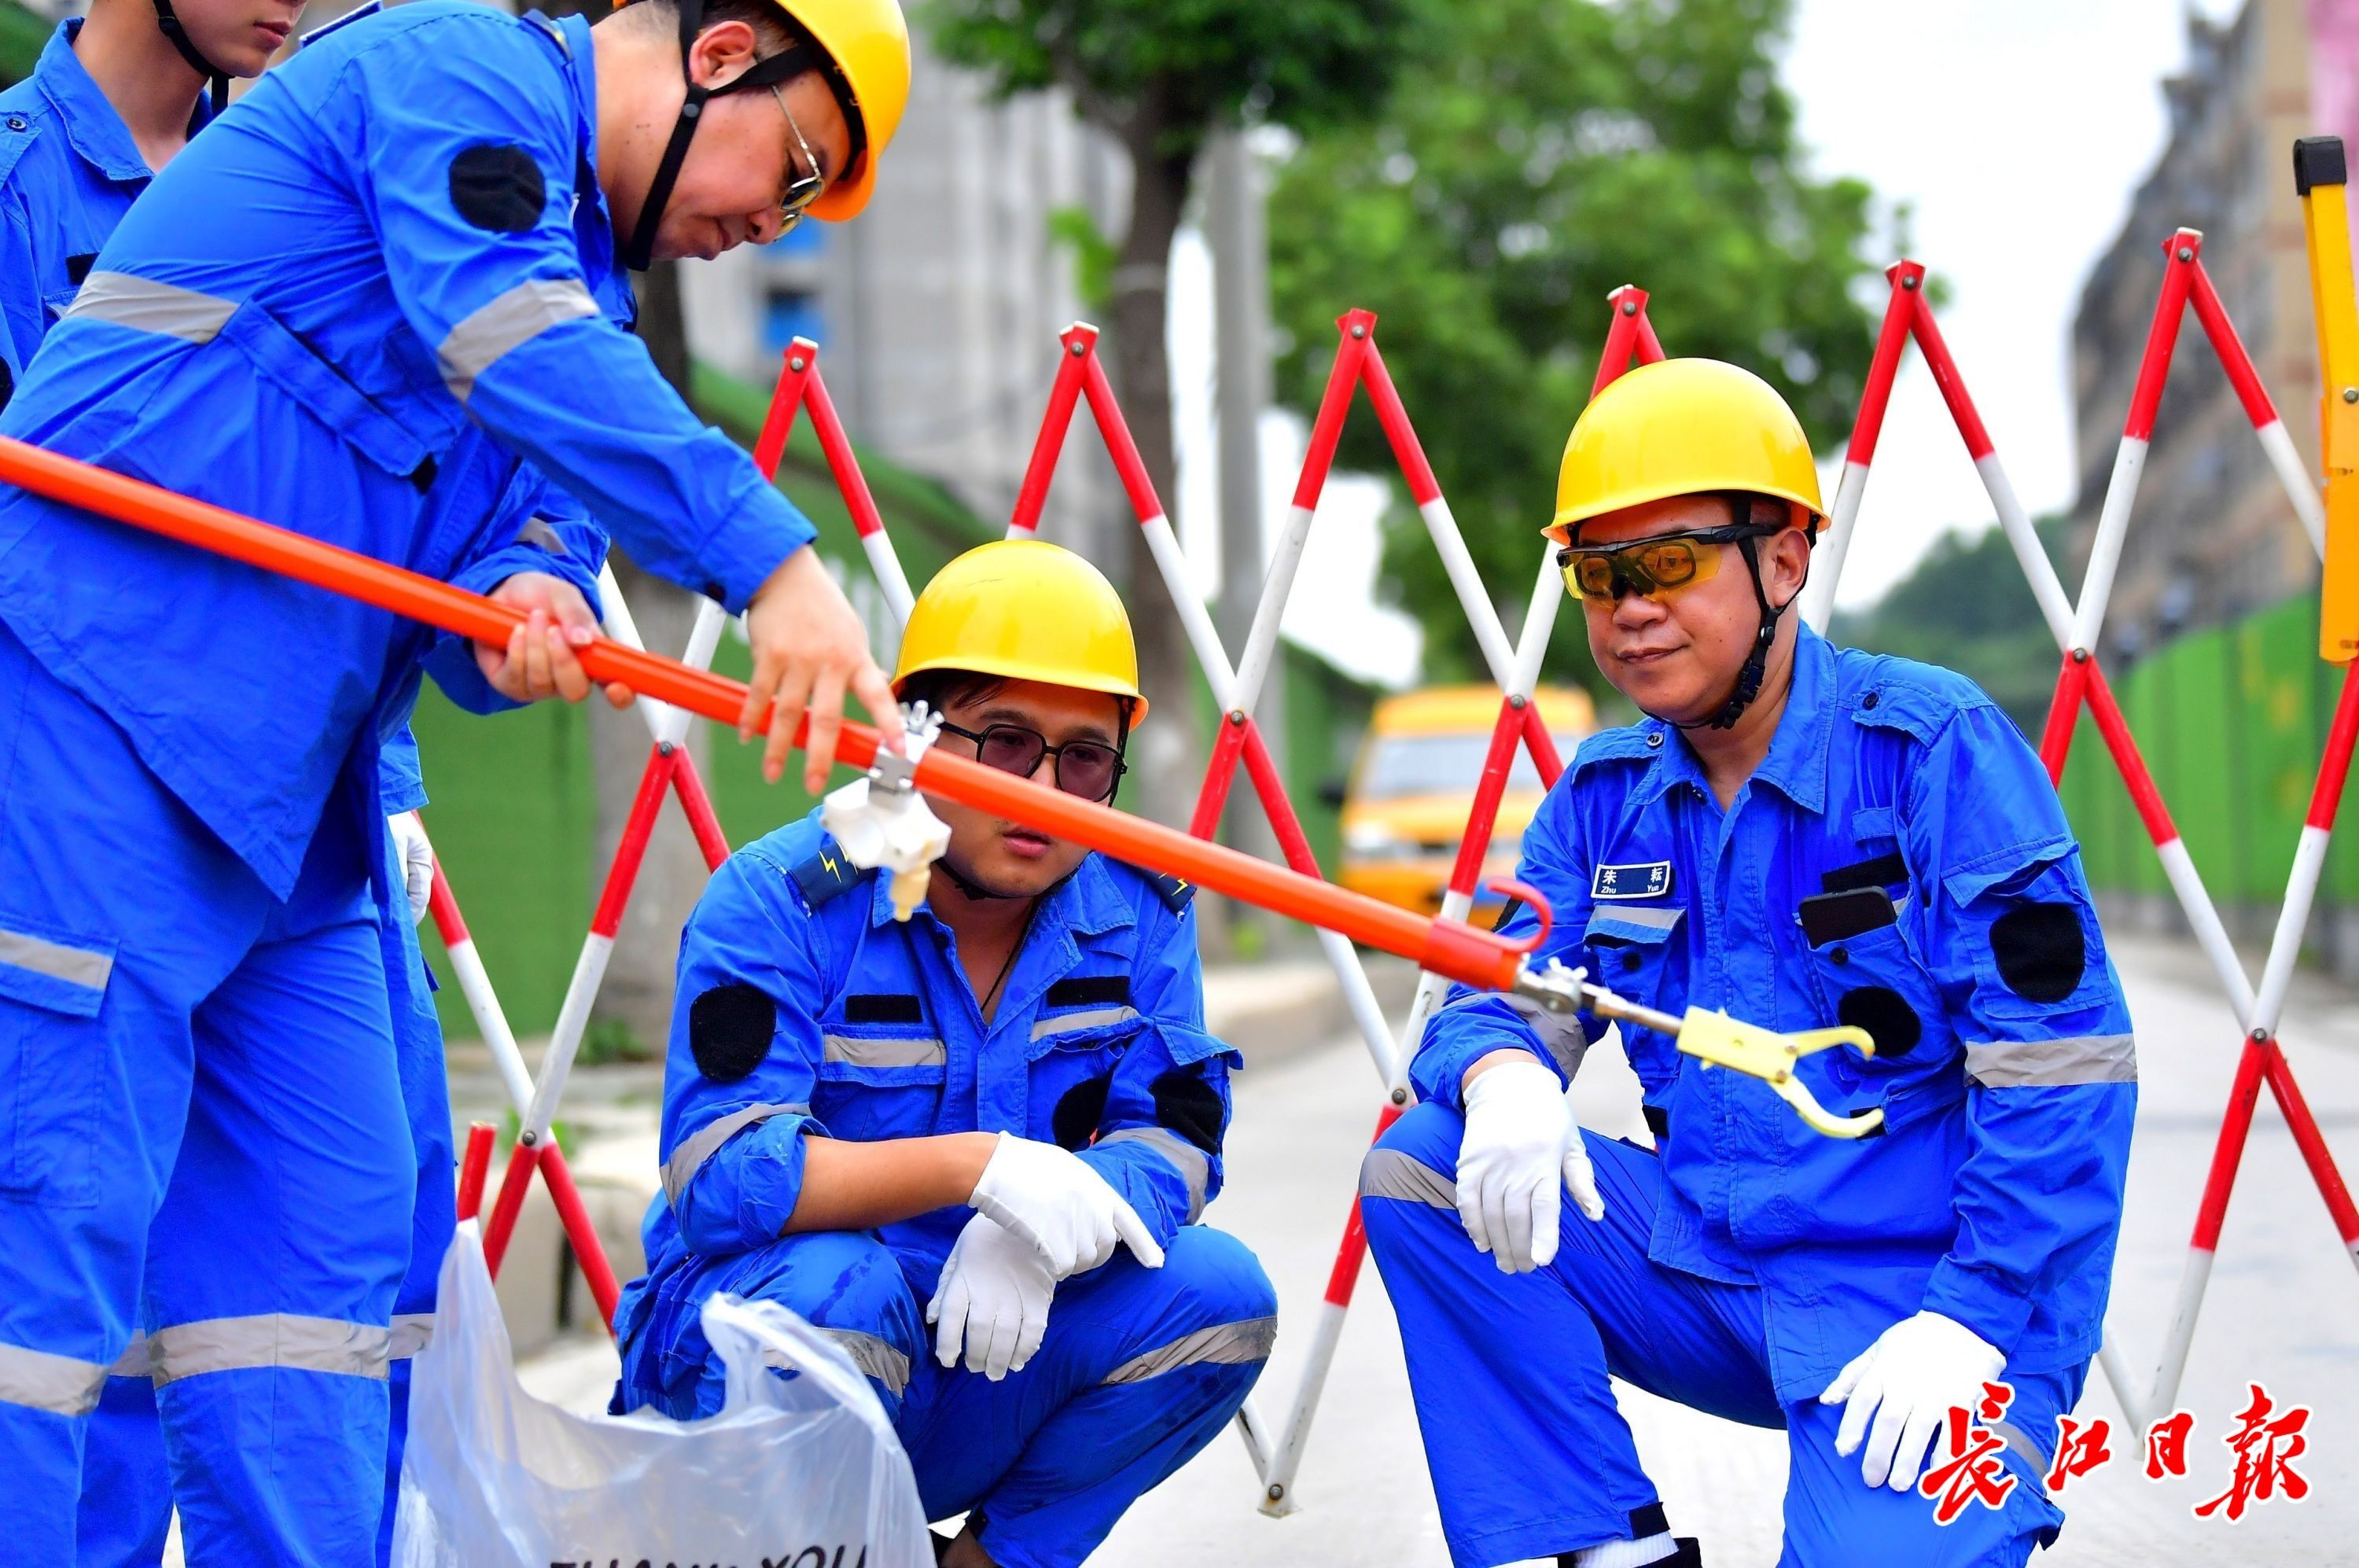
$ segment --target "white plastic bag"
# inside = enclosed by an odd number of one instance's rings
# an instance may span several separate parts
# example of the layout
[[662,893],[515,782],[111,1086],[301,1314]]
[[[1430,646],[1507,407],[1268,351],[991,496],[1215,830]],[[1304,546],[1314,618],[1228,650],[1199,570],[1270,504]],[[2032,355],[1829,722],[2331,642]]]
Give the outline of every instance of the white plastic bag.
[[[908,1461],[868,1382],[832,1342],[783,1307],[718,1295],[702,1309],[703,1330],[727,1369],[725,1409],[711,1419],[685,1423],[647,1411],[622,1418],[577,1416],[532,1398],[520,1386],[474,1224],[462,1226],[444,1261],[432,1341],[413,1364],[408,1442],[393,1552],[394,1568],[582,1568],[673,1563],[708,1568],[932,1568],[934,1561]],[[773,1377],[766,1366],[798,1370],[792,1380]]]

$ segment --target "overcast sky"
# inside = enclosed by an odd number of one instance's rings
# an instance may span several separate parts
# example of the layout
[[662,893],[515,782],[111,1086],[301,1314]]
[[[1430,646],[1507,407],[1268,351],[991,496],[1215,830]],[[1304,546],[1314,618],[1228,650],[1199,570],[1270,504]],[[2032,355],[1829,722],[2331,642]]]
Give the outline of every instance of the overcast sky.
[[[1864,177],[1886,203],[1909,206],[1912,254],[1949,283],[1943,330],[2017,489],[2033,515],[2070,506],[2074,487],[2068,365],[2071,315],[2089,267],[2119,229],[2131,193],[2161,152],[2167,126],[2159,82],[2184,62],[2186,4],[2166,0],[1800,0],[1785,76],[1800,106],[1800,132],[1817,172]],[[1984,528],[1993,515],[1931,381],[1912,352],[1897,386],[1839,598],[1854,605],[1880,594],[1948,528]],[[1331,484],[1286,629],[1349,668],[1397,684],[1415,670],[1414,629],[1372,603],[1377,485]],[[1210,458],[1209,258],[1191,234],[1175,257],[1173,369],[1182,455],[1180,523],[1205,588],[1216,579],[1215,479]],[[1297,424],[1275,414],[1265,422],[1265,465],[1273,533],[1291,490],[1301,445]],[[2233,13],[2232,0],[2193,0],[2193,9],[2216,17]],[[1526,585],[1494,585],[1495,596],[1520,604]]]

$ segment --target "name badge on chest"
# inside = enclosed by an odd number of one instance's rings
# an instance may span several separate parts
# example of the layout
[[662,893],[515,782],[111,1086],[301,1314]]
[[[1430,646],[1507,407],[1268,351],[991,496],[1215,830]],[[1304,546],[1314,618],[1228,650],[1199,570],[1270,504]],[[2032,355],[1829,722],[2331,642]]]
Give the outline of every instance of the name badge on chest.
[[1600,865],[1595,869],[1593,881],[1593,898],[1599,899],[1637,899],[1659,898],[1669,893],[1672,883],[1672,864],[1665,861],[1633,865]]

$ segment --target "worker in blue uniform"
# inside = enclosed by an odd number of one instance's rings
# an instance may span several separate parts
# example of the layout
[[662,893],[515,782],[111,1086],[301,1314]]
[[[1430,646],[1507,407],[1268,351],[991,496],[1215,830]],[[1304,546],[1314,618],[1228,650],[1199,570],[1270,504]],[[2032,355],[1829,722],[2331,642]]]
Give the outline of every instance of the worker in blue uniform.
[[[701,1329],[700,1307],[718,1292],[781,1303],[830,1334],[867,1376],[907,1446],[929,1519],[968,1516],[942,1559],[955,1568],[1060,1568],[1084,1560],[1130,1505],[1211,1441],[1240,1408],[1275,1339],[1275,1295],[1251,1252],[1199,1219],[1220,1188],[1233,1051],[1205,1029],[1191,889],[979,811],[929,798],[951,832],[913,919],[897,922],[886,876],[853,870],[813,815],[749,844],[717,872],[684,934],[662,1116],[663,1187],[643,1225],[649,1272],[625,1290],[615,1316],[624,1365],[615,1406],[693,1419],[723,1403],[723,1370]],[[1130,726],[1146,713],[1128,622],[1112,586],[1080,557],[1042,541],[989,543],[955,560],[924,590],[909,618],[896,673],[896,691],[946,716],[939,745],[1094,801],[1114,798]]]
[[4,432],[484,592],[527,612],[506,646],[482,648],[24,494],[0,491],[0,1101],[16,1117],[0,1165],[0,1563],[71,1561],[88,1418],[116,1360],[145,1336],[190,1563],[366,1562],[375,1551],[387,1444],[391,1312],[408,1256],[415,1177],[397,1082],[378,908],[392,901],[379,762],[427,671],[461,699],[587,693],[575,650],[592,634],[586,567],[534,544],[549,484],[583,499],[642,563],[744,610],[756,659],[746,730],[777,701],[766,764],[774,776],[806,710],[815,768],[828,761],[847,690],[897,725],[857,618],[808,547],[812,531],[738,450],[689,412],[632,337],[619,258],[708,253],[859,208],[907,93],[907,37],[893,0],[646,0],[592,28],[431,0],[345,27],[299,54],[174,158],[116,227],[0,413]]
[[[150,180],[221,107],[228,78],[256,75],[300,7],[278,0],[97,0],[87,16],[60,23],[29,79],[0,95],[0,404],[50,326],[63,313],[106,238]],[[405,726],[385,745],[379,788],[394,863],[385,885],[399,896],[378,909],[391,1022],[417,1179],[408,1264],[395,1301],[388,1364],[392,1429],[378,1559],[389,1558],[410,1360],[430,1324],[440,1261],[455,1224],[453,1157],[441,1036],[415,931],[429,900],[434,857],[416,813],[427,801],[415,741]],[[117,1363],[91,1420],[77,1551],[82,1568],[127,1568],[161,1563],[172,1508],[163,1440],[143,1337]],[[571,546],[580,559],[583,588],[605,545],[592,524],[574,519],[549,526],[531,544]],[[543,495],[555,511],[563,497]]]
[[[1705,1070],[1661,1034],[1622,1026],[1656,1147],[1603,1138],[1574,1125],[1563,1091],[1602,1023],[1461,989],[1434,1015],[1413,1068],[1419,1101],[1368,1155],[1361,1186],[1366,1231],[1397,1316],[1447,1541],[1460,1568],[1547,1557],[1583,1568],[1701,1561],[1694,1540],[1675,1538],[1608,1385],[1609,1375],[1696,1409],[1789,1434],[1784,1565],[2022,1564],[2062,1523],[2041,1477],[2100,1341],[2136,1097],[2132,1029],[2071,833],[2043,769],[2006,715],[1966,679],[1919,663],[1838,649],[1785,613],[1802,589],[1821,508],[1808,441],[1774,390],[1736,366],[1690,359],[1638,368],[1604,389],[1577,422],[1564,458],[1554,537],[1600,670],[1647,717],[1588,739],[1524,836],[1520,876],[1554,911],[1540,950],[1632,1000],[1673,1014],[1712,1007],[1786,1030],[1856,1024],[1876,1043],[1807,1055],[1796,1070],[1823,1105],[1884,1113],[1877,1135],[1845,1142],[1810,1132],[1759,1079]],[[1915,1487],[1949,1409],[1976,1407],[1985,1379],[2009,1382],[2014,1402],[1994,1427],[2017,1485],[1998,1509],[1973,1506],[1946,1528]],[[1537,934],[1543,918],[1523,907],[1503,929]],[[1567,1192],[1584,1218],[1560,1225]]]

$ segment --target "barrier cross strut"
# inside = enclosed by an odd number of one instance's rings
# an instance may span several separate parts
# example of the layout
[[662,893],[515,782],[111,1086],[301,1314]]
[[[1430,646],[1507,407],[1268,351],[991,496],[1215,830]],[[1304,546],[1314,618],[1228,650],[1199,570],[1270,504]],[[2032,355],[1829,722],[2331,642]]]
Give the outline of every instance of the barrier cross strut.
[[[693,714],[643,696],[637,705],[650,729],[652,746],[536,1080],[516,1081],[522,1067],[503,1018],[496,1025],[509,1048],[494,1055],[519,1104],[519,1135],[484,1233],[485,1263],[496,1275],[535,1170],[546,1180],[572,1236],[576,1214],[587,1230],[587,1215],[550,1129],[665,799],[676,796],[710,871],[718,869],[731,852],[701,778],[685,744]],[[818,370],[818,345],[799,337],[790,344],[753,456],[766,477],[776,476],[798,411],[808,407],[815,431],[881,585],[898,615],[907,616],[909,586],[884,536],[882,520]],[[716,601],[700,599],[682,662],[700,670],[709,668],[729,617]],[[573,1241],[603,1321],[611,1328],[619,1288],[592,1234],[589,1248],[576,1236]],[[608,634],[636,650],[645,647],[610,567],[601,567],[601,590]],[[469,1158],[474,1159],[477,1138],[471,1134]]]
[[[1353,399],[1364,387],[1502,697],[1467,833],[1462,840],[1440,916],[1461,920],[1471,911],[1498,808],[1519,746],[1530,753],[1545,784],[1553,786],[1563,766],[1532,697],[1562,594],[1552,546],[1544,546],[1521,634],[1510,644],[1375,343],[1374,313],[1353,310],[1338,321],[1340,341],[1295,491],[1244,647],[1234,664],[1188,577],[1183,555],[1096,353],[1097,329],[1078,322],[1060,336],[1063,354],[1008,529],[1008,538],[1034,537],[1073,413],[1086,400],[1223,719],[1189,829],[1198,838],[1213,835],[1239,767],[1244,768],[1290,867],[1312,876],[1321,874],[1252,712],[1273,662],[1282,618]],[[1264,1512],[1292,1512],[1291,1486],[1364,1258],[1365,1242],[1354,1197],[1299,1386],[1282,1425],[1274,1430],[1250,1401],[1237,1420],[1263,1489]],[[1320,941],[1388,1095],[1375,1129],[1379,1137],[1407,1105],[1408,1066],[1448,981],[1423,972],[1397,1046],[1349,940],[1321,929]],[[1614,310],[1598,383],[1600,387],[1631,360],[1663,357],[1640,289],[1624,289],[1611,297]]]
[[2266,1081],[2284,1114],[2345,1248],[2359,1264],[2359,1214],[2279,1046],[2277,1029],[2359,734],[2359,665],[2344,680],[2257,993],[2252,985],[2110,689],[2096,650],[2136,489],[2184,314],[2192,308],[2312,546],[2324,550],[2324,507],[2201,262],[2201,234],[2182,228],[2166,241],[2164,279],[2104,500],[2080,600],[2071,600],[2010,484],[1924,297],[1924,267],[1904,258],[1886,272],[1893,288],[1805,614],[1824,626],[1902,351],[1912,336],[1926,358],[2063,659],[2039,749],[2051,779],[2060,785],[2078,717],[2085,704],[2148,833],[2174,894],[2244,1029],[2242,1053],[2198,1214],[2164,1350],[2150,1390],[2140,1394],[2109,1331],[2099,1359],[2126,1415],[2139,1427],[2173,1406],[2260,1085]]

